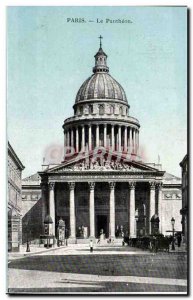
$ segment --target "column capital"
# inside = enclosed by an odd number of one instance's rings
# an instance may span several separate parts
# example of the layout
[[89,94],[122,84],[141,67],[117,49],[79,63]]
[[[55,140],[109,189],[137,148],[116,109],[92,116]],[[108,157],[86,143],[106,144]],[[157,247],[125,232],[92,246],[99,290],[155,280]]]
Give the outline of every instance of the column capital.
[[162,189],[163,185],[163,182],[160,182],[156,183],[156,184],[158,188],[158,189]]
[[137,182],[132,181],[128,183],[130,184],[129,185],[130,189],[135,189],[136,183]]
[[116,184],[116,182],[109,182],[110,189],[114,189]]
[[151,181],[149,182],[150,186],[150,189],[153,189],[151,190],[155,189],[156,185],[156,182],[155,181]]
[[95,182],[88,182],[90,190],[94,190],[95,186]]
[[49,190],[54,190],[55,184],[55,182],[50,182],[49,185]]
[[68,182],[68,183],[70,190],[74,190],[75,186],[75,182]]
[[48,186],[47,183],[42,182],[41,181],[40,186],[43,191],[46,191]]

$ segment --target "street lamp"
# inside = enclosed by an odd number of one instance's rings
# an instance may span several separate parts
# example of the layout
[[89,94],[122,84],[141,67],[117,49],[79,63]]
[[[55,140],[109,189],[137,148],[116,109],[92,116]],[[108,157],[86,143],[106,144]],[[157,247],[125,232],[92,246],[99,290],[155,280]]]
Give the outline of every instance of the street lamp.
[[135,237],[137,237],[137,223],[139,219],[139,214],[138,209],[136,209],[135,214]]
[[172,216],[171,222],[173,235],[172,244],[172,250],[175,250],[174,235],[174,228],[175,220]]
[[26,252],[30,252],[29,239],[29,223],[27,223],[27,229],[26,227],[27,231],[26,229],[27,233],[27,237],[26,248]]

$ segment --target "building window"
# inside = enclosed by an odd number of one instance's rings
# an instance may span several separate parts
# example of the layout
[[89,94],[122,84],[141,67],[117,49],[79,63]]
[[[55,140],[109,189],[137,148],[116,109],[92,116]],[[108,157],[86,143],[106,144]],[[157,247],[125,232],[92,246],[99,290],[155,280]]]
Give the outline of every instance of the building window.
[[93,112],[93,105],[89,105],[89,114],[92,114]]
[[114,114],[114,106],[112,104],[110,107],[110,114]]
[[120,106],[119,111],[120,115],[123,115],[123,108],[124,107]]
[[102,115],[104,114],[104,105],[99,105],[99,114]]
[[78,111],[80,111],[80,115],[84,114],[83,113],[83,106],[80,106],[80,110]]

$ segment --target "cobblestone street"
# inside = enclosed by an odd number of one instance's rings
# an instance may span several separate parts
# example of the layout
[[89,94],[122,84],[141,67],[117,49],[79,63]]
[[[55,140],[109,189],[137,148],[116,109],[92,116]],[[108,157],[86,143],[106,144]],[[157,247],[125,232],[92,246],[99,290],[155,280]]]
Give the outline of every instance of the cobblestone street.
[[176,292],[187,292],[187,259],[186,254],[181,252],[171,253],[161,253],[153,254],[149,252],[138,251],[137,249],[128,247],[97,247],[94,251],[94,253],[90,253],[88,247],[84,246],[76,246],[73,251],[72,246],[68,248],[60,248],[42,253],[15,259],[9,261],[9,292],[20,293],[24,292],[28,293],[45,292],[61,293],[94,292],[100,293],[113,292],[123,293],[136,292],[165,292],[169,293]]

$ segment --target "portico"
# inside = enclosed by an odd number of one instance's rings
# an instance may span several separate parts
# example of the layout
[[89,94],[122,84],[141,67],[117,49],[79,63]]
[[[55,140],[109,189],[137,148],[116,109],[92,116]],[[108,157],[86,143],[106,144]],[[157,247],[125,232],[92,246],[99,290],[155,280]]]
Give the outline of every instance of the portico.
[[[78,227],[85,226],[88,231],[88,237],[97,238],[99,230],[102,229],[105,231],[106,238],[115,238],[117,226],[123,226],[124,232],[129,234],[130,237],[136,237],[140,229],[151,235],[151,219],[154,214],[160,215],[161,203],[161,182],[162,172],[157,170],[153,172],[148,171],[135,173],[122,171],[108,171],[102,173],[95,171],[85,171],[80,172],[78,177],[76,171],[69,172],[69,166],[65,168],[63,165],[47,171],[47,180],[44,184],[49,191],[49,205],[45,204],[48,209],[46,213],[51,215],[54,225],[54,234],[56,231],[58,220],[62,217],[69,231],[69,235],[70,239],[75,240],[78,236]],[[146,222],[137,228],[136,219],[136,212],[141,216],[146,217]]]

